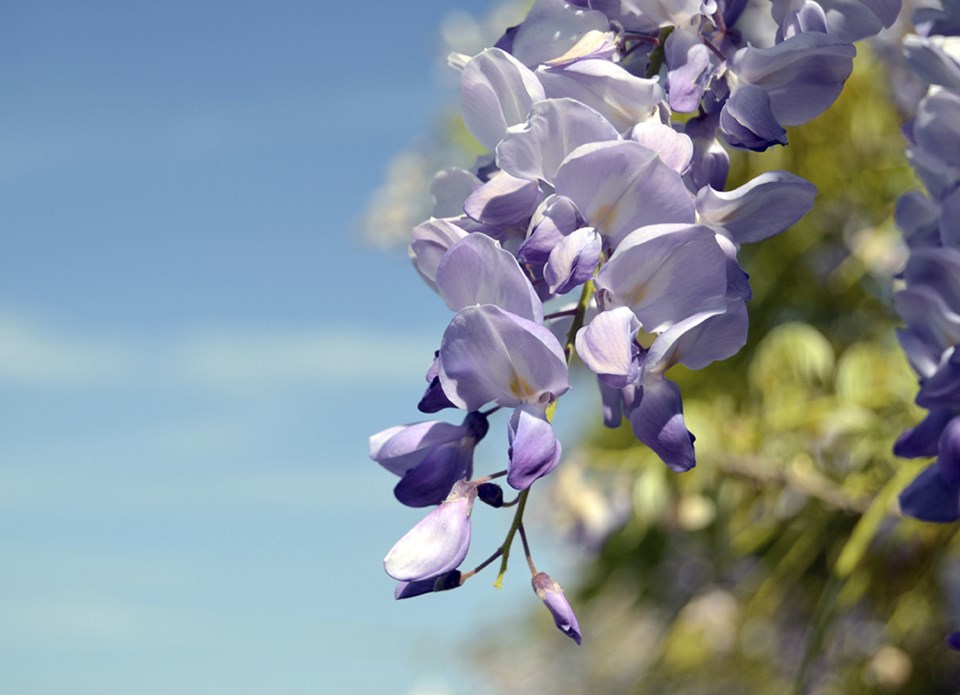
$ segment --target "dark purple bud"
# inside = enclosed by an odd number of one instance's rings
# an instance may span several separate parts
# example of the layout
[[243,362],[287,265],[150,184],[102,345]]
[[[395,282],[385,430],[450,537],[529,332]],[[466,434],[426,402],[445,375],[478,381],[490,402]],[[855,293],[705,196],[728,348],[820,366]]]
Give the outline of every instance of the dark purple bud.
[[946,638],[946,642],[949,647],[954,650],[960,651],[960,631],[949,634]]
[[558,629],[580,645],[582,641],[582,637],[576,616],[560,585],[545,573],[541,572],[534,576],[532,580],[532,585],[535,592],[550,612]]
[[483,483],[477,486],[478,497],[481,501],[490,506],[496,508],[502,507],[503,503],[503,491],[500,486],[491,482]]
[[429,593],[451,590],[461,586],[461,574],[459,570],[453,570],[436,577],[415,581],[398,583],[395,589],[395,599],[400,600],[414,597]]

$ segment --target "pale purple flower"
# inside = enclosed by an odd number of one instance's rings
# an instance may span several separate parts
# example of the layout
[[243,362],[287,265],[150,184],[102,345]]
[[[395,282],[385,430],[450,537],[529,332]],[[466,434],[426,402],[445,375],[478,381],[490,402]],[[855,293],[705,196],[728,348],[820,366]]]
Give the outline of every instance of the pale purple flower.
[[487,304],[464,308],[453,319],[443,335],[440,351],[440,380],[447,397],[460,408],[475,410],[490,402],[507,407],[515,407],[524,404],[548,403],[565,393],[569,388],[566,360],[563,350],[554,334],[539,324],[503,310],[493,305]]

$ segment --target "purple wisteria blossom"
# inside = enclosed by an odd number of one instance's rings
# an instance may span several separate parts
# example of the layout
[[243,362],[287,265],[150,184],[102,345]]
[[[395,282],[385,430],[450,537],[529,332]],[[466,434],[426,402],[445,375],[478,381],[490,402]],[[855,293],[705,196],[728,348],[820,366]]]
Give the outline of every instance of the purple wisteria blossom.
[[927,189],[926,193],[908,192],[897,203],[896,218],[911,254],[899,278],[901,286],[894,296],[895,307],[906,326],[898,330],[898,339],[918,379],[917,404],[929,411],[921,422],[901,435],[893,447],[898,456],[909,458],[935,458],[900,495],[902,513],[924,521],[949,522],[960,520],[960,313],[960,79],[960,58],[955,47],[960,34],[960,6],[946,3],[943,10],[919,12],[915,19],[919,34],[904,41],[904,51],[909,67],[929,85],[911,122],[903,129],[908,139],[908,158]]
[[[485,151],[471,168],[446,168],[432,181],[433,216],[413,229],[409,252],[416,271],[453,314],[440,340],[417,408],[426,414],[462,410],[460,425],[436,420],[386,429],[370,439],[370,456],[400,478],[394,493],[403,504],[436,507],[392,548],[385,560],[386,573],[400,581],[395,596],[403,599],[456,587],[500,558],[502,580],[515,536],[521,536],[536,590],[562,631],[580,643],[579,625],[558,584],[535,570],[522,518],[530,490],[561,463],[563,449],[552,416],[570,388],[569,368],[575,357],[596,375],[604,407],[597,417],[612,428],[627,420],[635,436],[676,472],[696,466],[695,439],[684,421],[682,394],[668,372],[677,364],[696,370],[735,354],[746,342],[750,285],[737,257],[741,246],[779,234],[811,210],[816,192],[811,184],[786,171],[768,172],[731,189],[729,147],[758,151],[788,143],[787,128],[813,120],[837,98],[852,68],[855,41],[892,24],[900,0],[775,0],[768,46],[747,45],[737,25],[747,8],[745,0],[536,0],[526,19],[476,56],[452,55],[449,63],[460,70],[460,108],[465,128]],[[953,379],[960,362],[944,352],[955,343],[960,290],[936,280],[935,261],[919,258],[905,271],[909,286],[897,301],[910,318],[903,339],[926,382],[924,396],[939,415],[902,445],[905,450],[930,451],[928,428],[940,438],[959,411]],[[946,211],[960,208],[951,177],[959,164],[935,146],[945,138],[960,141],[955,100],[932,93],[913,127],[912,160]],[[514,509],[514,520],[503,544],[471,571],[460,570],[470,543],[470,514],[477,497],[494,509]],[[930,202],[913,198],[900,207],[915,240],[928,240],[935,228],[948,246],[960,248],[960,227]],[[960,81],[951,53],[933,39],[913,45],[914,60],[941,85]],[[501,409],[500,466],[492,473],[474,471],[474,450]],[[942,462],[916,499],[929,500],[954,486],[952,462]],[[505,476],[507,488],[491,481]]]

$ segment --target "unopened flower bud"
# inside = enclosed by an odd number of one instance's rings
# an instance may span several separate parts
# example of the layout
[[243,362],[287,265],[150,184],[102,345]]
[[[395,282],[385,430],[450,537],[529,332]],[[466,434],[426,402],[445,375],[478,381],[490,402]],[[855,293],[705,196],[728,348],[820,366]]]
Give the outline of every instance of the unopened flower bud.
[[534,590],[550,612],[558,629],[575,641],[578,645],[581,644],[582,638],[579,626],[574,612],[561,587],[546,573],[542,572],[533,577],[532,584]]

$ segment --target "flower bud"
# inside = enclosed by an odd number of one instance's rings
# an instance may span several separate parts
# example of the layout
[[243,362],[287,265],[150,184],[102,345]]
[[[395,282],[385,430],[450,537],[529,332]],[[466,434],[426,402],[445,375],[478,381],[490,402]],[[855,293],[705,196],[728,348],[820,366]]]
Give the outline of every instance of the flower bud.
[[579,626],[576,617],[570,604],[566,598],[561,587],[546,573],[540,572],[533,578],[532,585],[534,590],[550,612],[558,629],[575,641],[578,645],[581,644],[582,638]]

